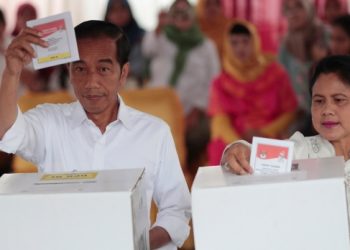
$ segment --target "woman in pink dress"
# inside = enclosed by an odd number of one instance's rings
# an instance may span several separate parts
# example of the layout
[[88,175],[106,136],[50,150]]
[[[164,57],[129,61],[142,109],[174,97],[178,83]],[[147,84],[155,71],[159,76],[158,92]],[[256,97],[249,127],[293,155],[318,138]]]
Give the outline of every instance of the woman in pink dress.
[[209,114],[211,118],[211,141],[208,147],[209,165],[218,165],[225,145],[240,138],[250,141],[253,136],[262,136],[274,138],[283,138],[289,135],[287,130],[290,123],[293,121],[297,105],[296,97],[291,85],[289,78],[286,72],[273,56],[261,53],[260,42],[255,27],[250,23],[243,21],[235,21],[228,26],[225,36],[223,60],[223,69],[221,73],[213,82],[211,87],[209,103]]

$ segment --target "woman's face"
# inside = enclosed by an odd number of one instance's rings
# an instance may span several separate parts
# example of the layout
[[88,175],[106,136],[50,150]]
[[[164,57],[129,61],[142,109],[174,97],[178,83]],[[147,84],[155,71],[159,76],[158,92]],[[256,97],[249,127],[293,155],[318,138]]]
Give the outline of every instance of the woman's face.
[[345,83],[334,73],[329,73],[327,74],[321,74],[312,89],[312,101],[311,110],[313,126],[320,135],[331,142],[338,142],[350,139],[350,86]]
[[205,12],[207,17],[213,16],[222,15],[222,9],[220,0],[206,0],[205,3]]
[[243,34],[233,34],[231,35],[230,36],[230,42],[233,53],[236,58],[241,61],[244,62],[250,59],[253,53],[253,42],[251,36],[250,36]]
[[118,26],[122,27],[128,24],[131,18],[130,12],[129,12],[128,8],[127,8],[121,4],[116,3],[118,4],[113,4],[111,8],[109,10],[107,16],[107,20],[112,23]]
[[170,13],[171,22],[175,27],[181,31],[185,31],[189,29],[193,26],[194,20],[194,19],[190,12],[191,10],[189,5],[185,2],[180,2],[182,1],[178,2],[174,8]]
[[350,54],[350,38],[348,34],[341,28],[337,26],[332,26],[330,34],[330,46],[331,54],[334,55],[346,55]]
[[298,30],[303,29],[306,25],[308,21],[308,14],[303,4],[300,0],[285,0],[285,5],[284,3],[285,9],[285,13],[287,18],[289,29],[294,30]]

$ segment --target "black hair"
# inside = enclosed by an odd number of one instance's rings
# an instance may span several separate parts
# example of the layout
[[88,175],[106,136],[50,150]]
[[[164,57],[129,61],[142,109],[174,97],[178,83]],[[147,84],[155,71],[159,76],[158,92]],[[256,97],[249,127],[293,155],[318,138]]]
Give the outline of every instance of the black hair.
[[312,89],[320,75],[323,74],[335,73],[342,81],[345,84],[350,86],[350,56],[346,55],[336,55],[334,56],[329,56],[324,58],[317,64],[312,73],[312,75],[309,86],[309,90],[311,95],[312,95]]
[[3,12],[0,8],[0,24],[4,24],[2,25],[6,26],[6,20]]
[[128,62],[130,51],[130,44],[128,39],[122,29],[111,23],[103,21],[97,20],[89,20],[91,21],[86,21],[80,24],[75,27],[75,32],[77,40],[89,38],[100,38],[105,37],[115,39],[117,53],[116,54],[116,58],[121,67]]
[[344,15],[343,15],[336,18],[334,20],[332,23],[332,26],[338,27],[340,28],[346,33],[349,38],[350,36],[350,15],[348,14]]
[[245,35],[250,37],[252,35],[248,28],[243,24],[239,23],[235,23],[235,25],[234,23],[230,29],[229,34],[232,35]]

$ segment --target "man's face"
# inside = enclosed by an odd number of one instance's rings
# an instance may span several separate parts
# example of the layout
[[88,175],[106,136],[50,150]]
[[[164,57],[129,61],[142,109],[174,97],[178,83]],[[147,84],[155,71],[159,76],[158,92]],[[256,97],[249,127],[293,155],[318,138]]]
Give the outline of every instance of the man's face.
[[111,115],[111,112],[115,112],[117,101],[117,93],[125,82],[128,72],[128,64],[125,64],[121,70],[116,58],[116,47],[115,40],[105,37],[95,39],[87,38],[78,40],[78,47],[80,59],[79,61],[71,63],[69,69],[70,77],[76,96],[84,108],[88,116],[91,115]]

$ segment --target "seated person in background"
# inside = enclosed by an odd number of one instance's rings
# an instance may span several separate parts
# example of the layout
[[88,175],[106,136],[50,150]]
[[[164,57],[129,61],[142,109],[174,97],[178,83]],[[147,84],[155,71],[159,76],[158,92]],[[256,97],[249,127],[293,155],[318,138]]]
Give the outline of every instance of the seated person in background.
[[327,39],[327,34],[325,26],[320,21],[317,17],[314,7],[313,1],[307,0],[282,0],[282,7],[283,13],[286,18],[288,30],[280,44],[279,53],[279,60],[287,71],[291,80],[292,85],[298,100],[298,117],[293,125],[293,130],[301,130],[308,134],[312,134],[312,130],[308,127],[310,116],[310,104],[311,102],[308,91],[308,84],[310,75],[310,71],[314,63],[326,55]]
[[288,136],[286,133],[288,126],[293,120],[297,104],[296,98],[287,74],[280,64],[271,56],[263,54],[260,49],[259,39],[256,30],[250,23],[243,21],[235,21],[228,26],[226,33],[223,60],[223,71],[213,82],[210,93],[209,110],[209,114],[211,117],[211,141],[208,148],[209,160],[209,165],[215,165],[219,164],[222,153],[226,145],[235,140],[242,139],[250,141],[253,135],[257,135],[276,138],[282,138]]
[[[139,25],[135,19],[132,12],[129,2],[126,0],[109,0],[107,6],[105,14],[104,20],[112,23],[123,29],[127,36],[131,45],[131,49],[129,58],[130,64],[130,72],[128,77],[127,84],[128,85],[133,85],[133,87],[141,87],[144,83],[145,72],[146,62],[142,54],[141,47],[143,37],[145,32]],[[130,87],[132,86],[125,86]]]
[[[344,156],[347,164],[346,165],[350,164],[350,72],[350,56],[331,56],[323,59],[319,62],[314,71],[310,83],[310,90],[312,97],[311,111],[313,127],[319,135],[306,137],[298,131],[290,138],[294,143],[294,159],[319,158],[337,156]],[[230,170],[236,174],[243,174],[252,173],[252,169],[249,164],[250,148],[246,142],[240,142],[229,145],[222,156],[221,165]]]
[[347,15],[340,16],[336,18],[335,19],[331,24],[330,29],[330,51],[332,55],[350,55],[350,14],[345,14]]
[[187,165],[195,166],[197,161],[206,153],[206,147],[209,140],[209,122],[206,113],[208,102],[209,87],[212,80],[220,71],[220,66],[217,52],[214,43],[202,34],[196,22],[194,10],[187,0],[176,0],[169,9],[169,23],[160,20],[159,24],[164,26],[156,29],[156,31],[147,33],[144,38],[142,46],[144,54],[150,61],[150,72],[149,87],[169,86],[175,89],[184,108],[186,119],[186,135],[187,161]]
[[37,30],[26,28],[11,42],[6,54],[6,64],[0,88],[0,149],[10,153],[15,153],[38,166],[39,171],[45,172],[66,171],[81,171],[126,168],[136,168],[145,167],[146,190],[148,209],[150,210],[152,196],[158,208],[157,220],[150,230],[150,240],[151,248],[174,249],[181,246],[189,234],[190,202],[190,194],[181,169],[169,127],[159,119],[126,106],[118,93],[126,80],[129,68],[128,59],[130,47],[125,35],[116,25],[102,21],[86,21],[75,27],[80,60],[69,64],[69,75],[78,101],[70,104],[47,104],[39,106],[23,114],[17,106],[17,92],[21,71],[35,55],[31,44],[46,47],[47,43],[39,38]]

